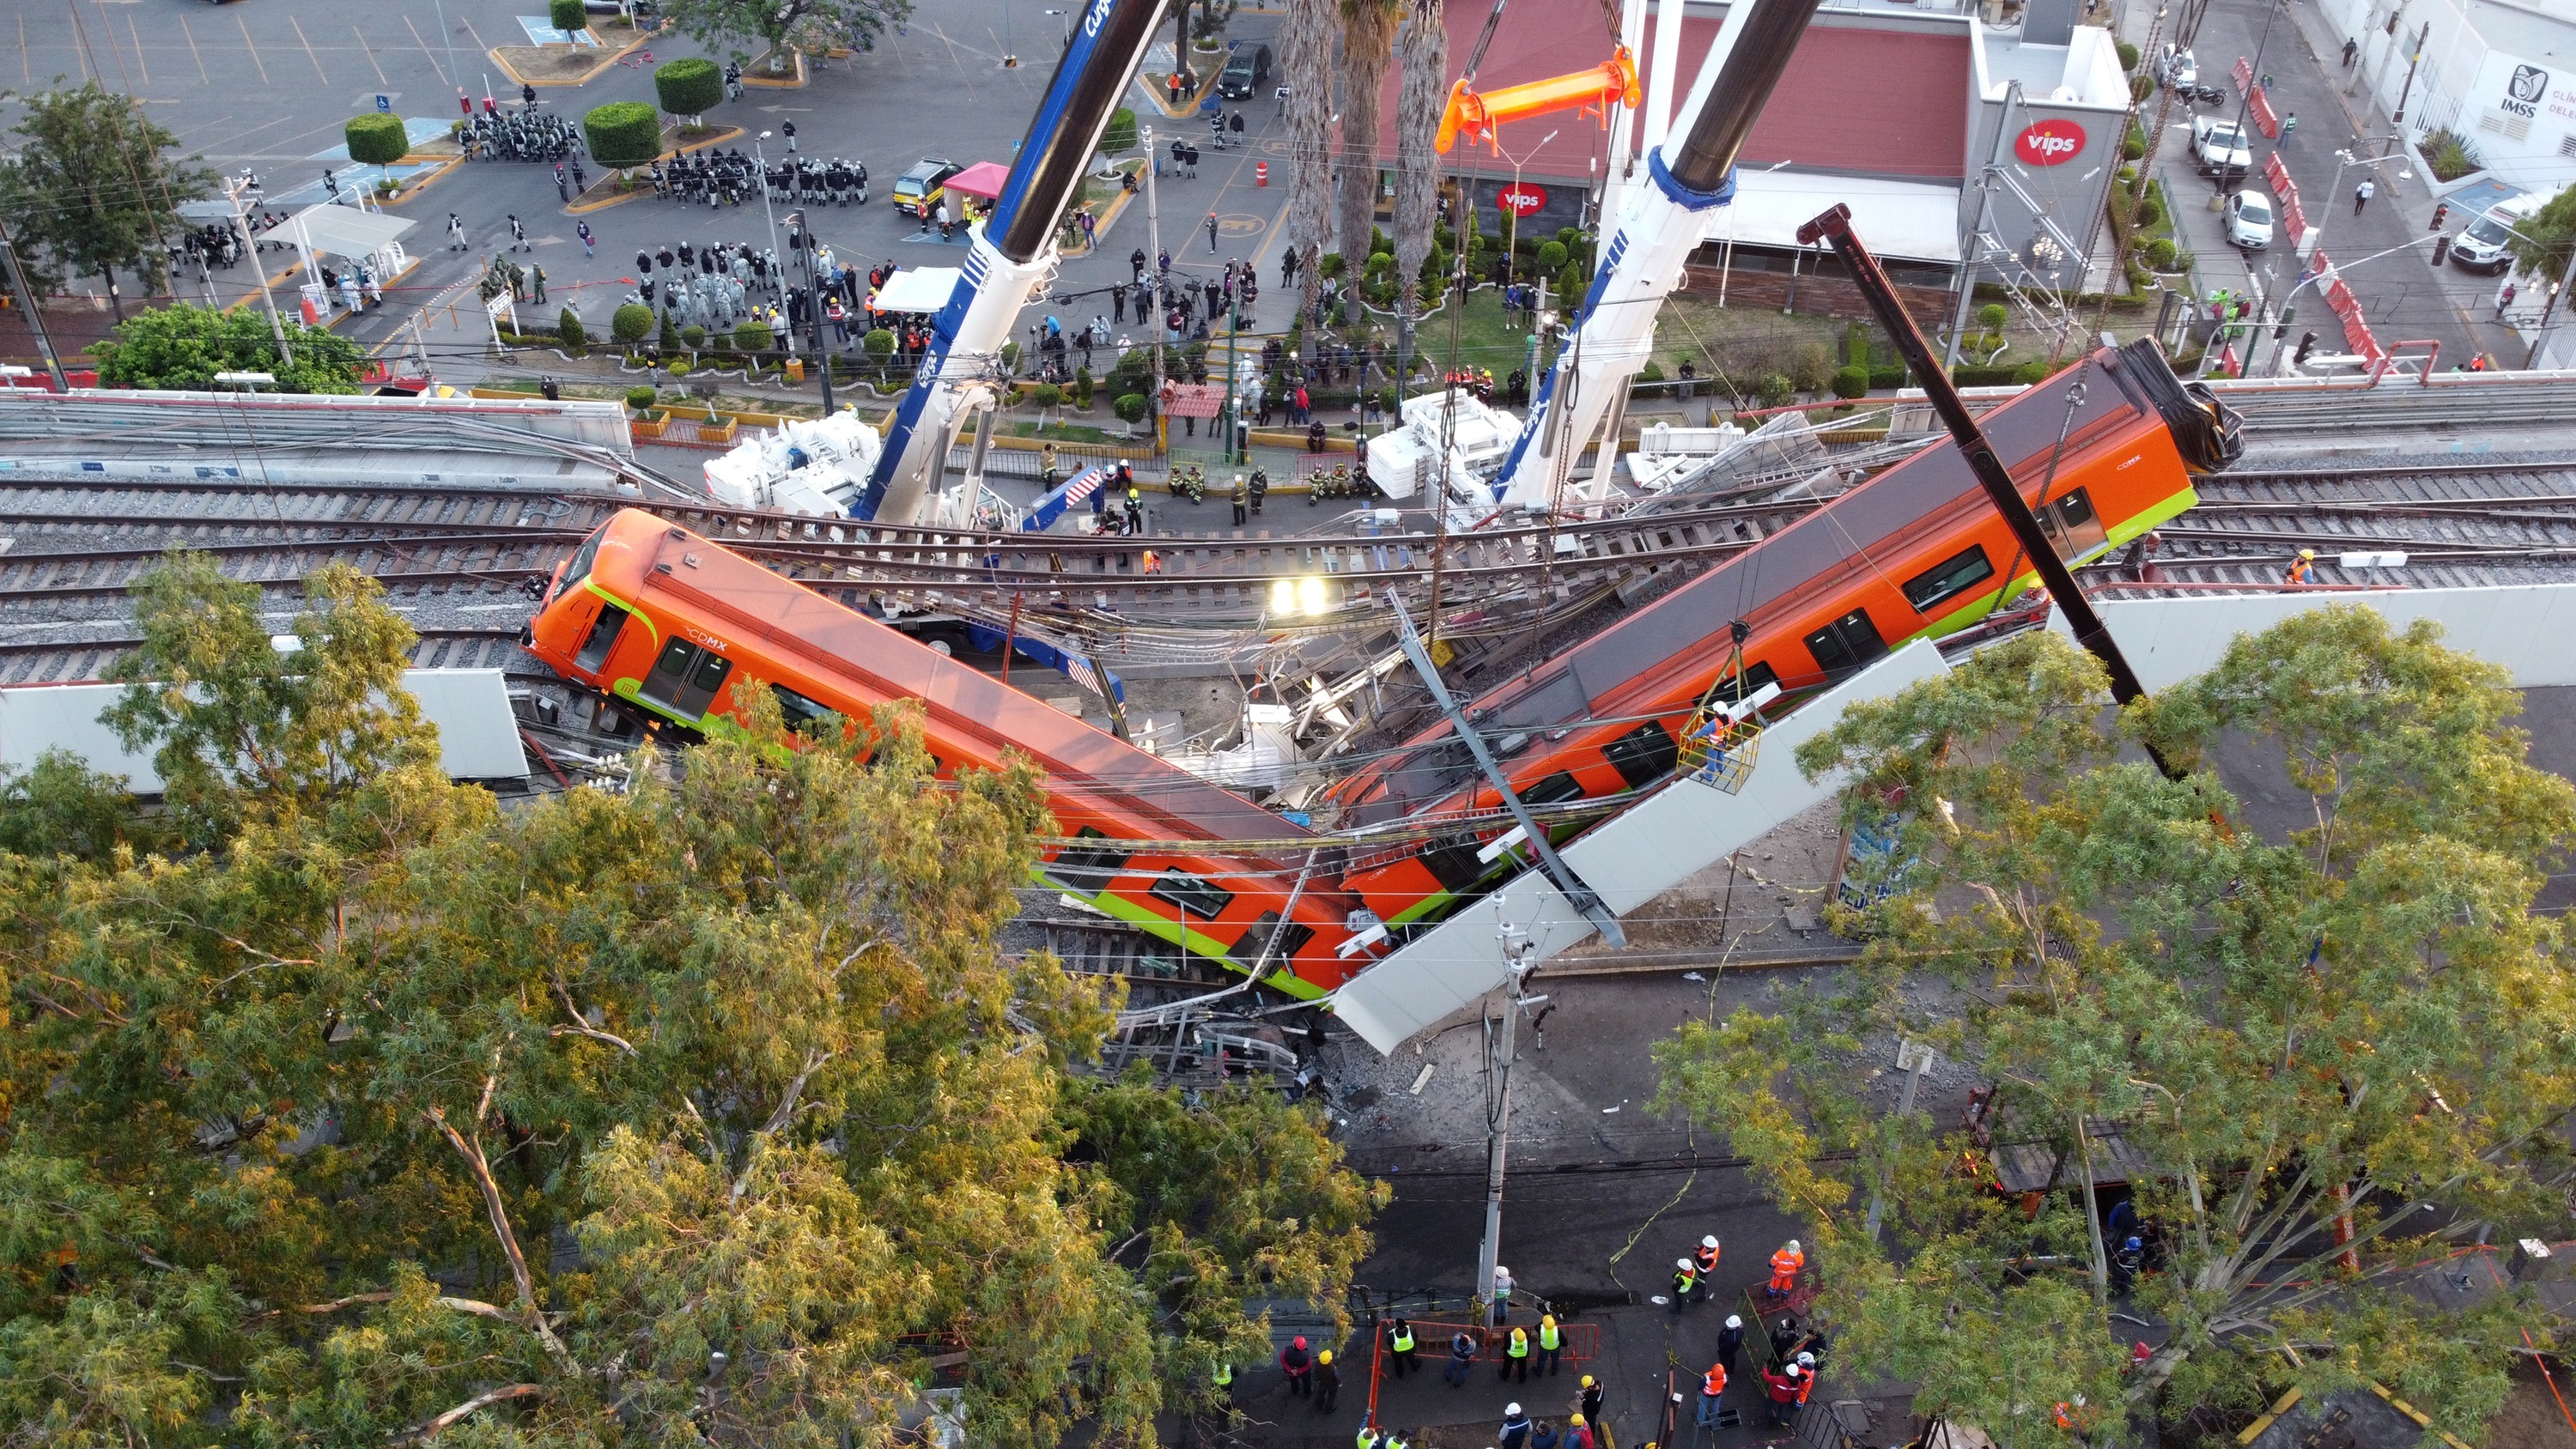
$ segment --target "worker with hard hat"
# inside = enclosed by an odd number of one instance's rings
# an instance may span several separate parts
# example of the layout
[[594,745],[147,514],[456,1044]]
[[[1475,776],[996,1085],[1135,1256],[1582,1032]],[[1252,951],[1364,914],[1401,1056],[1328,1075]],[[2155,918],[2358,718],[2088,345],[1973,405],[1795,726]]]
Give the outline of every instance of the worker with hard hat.
[[1604,1396],[1604,1390],[1591,1375],[1584,1375],[1581,1381],[1576,1407],[1588,1422],[1599,1427],[1599,1432],[1606,1434],[1607,1428],[1601,1413]]
[[1766,1290],[1770,1296],[1785,1298],[1795,1292],[1798,1277],[1806,1262],[1801,1244],[1796,1240],[1789,1240],[1771,1256],[1771,1276]]
[[1313,1362],[1308,1350],[1308,1340],[1301,1335],[1293,1338],[1292,1343],[1280,1352],[1279,1363],[1286,1377],[1289,1392],[1292,1397],[1305,1395],[1310,1392],[1312,1385]]
[[1340,1372],[1336,1366],[1333,1350],[1326,1349],[1318,1352],[1315,1359],[1314,1384],[1315,1412],[1320,1415],[1332,1412],[1336,1405],[1340,1382]]
[[1552,1376],[1559,1371],[1563,1337],[1559,1323],[1552,1313],[1542,1314],[1537,1331],[1537,1372]]
[[1727,1368],[1730,1374],[1735,1372],[1746,1334],[1745,1324],[1740,1316],[1730,1315],[1725,1321],[1718,1342],[1718,1362]]
[[1712,1364],[1704,1376],[1696,1423],[1703,1427],[1714,1427],[1728,1380],[1728,1372],[1724,1362]]
[[1702,1302],[1713,1290],[1712,1279],[1721,1255],[1721,1246],[1718,1238],[1713,1234],[1704,1236],[1695,1254],[1699,1279],[1697,1292]]
[[1677,1258],[1673,1281],[1672,1307],[1674,1312],[1680,1313],[1692,1299],[1699,1281],[1697,1263],[1692,1257]]
[[2314,571],[2315,550],[2303,548],[2299,550],[2283,581],[2289,586],[2301,586],[2310,582]]
[[1526,1382],[1532,1345],[1528,1329],[1514,1324],[1508,1331],[1505,1356],[1498,1368],[1498,1378]]

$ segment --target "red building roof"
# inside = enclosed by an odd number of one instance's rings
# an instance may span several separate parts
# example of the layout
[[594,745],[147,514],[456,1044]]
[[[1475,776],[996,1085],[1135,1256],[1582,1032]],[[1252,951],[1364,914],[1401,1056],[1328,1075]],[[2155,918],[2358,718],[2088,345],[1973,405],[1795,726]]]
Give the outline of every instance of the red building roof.
[[[1961,181],[1966,172],[1966,133],[1971,95],[1971,43],[1965,28],[1860,28],[1820,20],[1805,35],[1747,143],[1742,163],[1929,180]],[[1506,11],[1478,78],[1479,89],[1491,89],[1577,70],[1607,58],[1617,40],[1603,22],[1600,0],[1516,0]],[[1515,123],[1501,137],[1502,148],[1516,156],[1553,130],[1557,138],[1527,157],[1523,174],[1536,179],[1596,176],[1605,138],[1600,119],[1570,114]],[[1675,87],[1686,95],[1720,27],[1720,18],[1691,15],[1684,20]],[[1487,6],[1445,6],[1453,80],[1484,25]],[[1394,165],[1399,67],[1390,63],[1381,98],[1380,155],[1384,165]],[[1512,164],[1462,140],[1447,161],[1472,173],[1509,175]],[[1654,19],[1649,15],[1646,43],[1637,58],[1642,84],[1652,98]]]

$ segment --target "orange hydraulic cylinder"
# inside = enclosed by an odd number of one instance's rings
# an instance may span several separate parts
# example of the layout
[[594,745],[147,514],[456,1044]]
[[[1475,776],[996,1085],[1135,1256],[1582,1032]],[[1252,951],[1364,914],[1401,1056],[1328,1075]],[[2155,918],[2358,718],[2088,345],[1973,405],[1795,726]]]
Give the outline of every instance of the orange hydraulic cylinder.
[[1511,86],[1481,94],[1471,89],[1464,78],[1454,85],[1436,135],[1435,150],[1446,155],[1462,133],[1472,143],[1481,139],[1499,152],[1496,131],[1501,123],[1575,108],[1600,115],[1607,125],[1607,106],[1614,102],[1634,108],[1643,100],[1632,53],[1624,45],[1617,47],[1611,60],[1584,72]]

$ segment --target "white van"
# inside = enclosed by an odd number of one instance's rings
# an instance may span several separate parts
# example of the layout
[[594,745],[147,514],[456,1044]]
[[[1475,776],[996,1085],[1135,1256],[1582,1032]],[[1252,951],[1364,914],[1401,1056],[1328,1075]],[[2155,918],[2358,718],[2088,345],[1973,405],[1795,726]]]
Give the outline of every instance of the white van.
[[2492,274],[2503,272],[2513,263],[2509,242],[2511,230],[2540,209],[2547,199],[2531,193],[2523,193],[2498,201],[2468,224],[2453,241],[2450,254],[2454,263],[2464,269]]

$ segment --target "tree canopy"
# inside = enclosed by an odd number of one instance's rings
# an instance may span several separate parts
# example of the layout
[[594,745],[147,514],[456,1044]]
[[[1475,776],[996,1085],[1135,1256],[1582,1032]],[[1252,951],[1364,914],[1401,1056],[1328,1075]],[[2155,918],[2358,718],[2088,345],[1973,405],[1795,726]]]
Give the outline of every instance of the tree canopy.
[[[351,339],[280,316],[275,324],[254,306],[221,311],[180,303],[148,310],[118,323],[109,337],[91,345],[103,386],[202,391],[213,387],[215,374],[228,371],[268,372],[275,378],[275,390],[292,393],[354,394],[369,362],[363,347]],[[280,362],[276,333],[283,329],[294,363]]]
[[787,44],[868,46],[889,27],[901,25],[912,14],[912,0],[666,0],[663,13],[683,32],[711,50],[722,50],[738,63],[756,58],[746,47],[758,41],[764,53]]
[[133,271],[152,292],[164,286],[164,241],[183,227],[177,207],[211,193],[214,173],[170,156],[178,137],[153,123],[135,100],[90,81],[76,88],[40,92],[20,98],[25,113],[12,131],[22,139],[15,158],[0,164],[0,207],[5,207],[32,287],[49,292],[59,290],[65,273],[99,277],[117,299],[112,274],[118,269]]
[[[1722,1131],[1782,1208],[1805,1220],[1824,1272],[1820,1306],[1862,1374],[1921,1383],[1917,1404],[2034,1445],[2077,1441],[2046,1424],[2049,1404],[2155,1407],[2174,1422],[2247,1415],[2288,1382],[2322,1393],[2376,1379],[2469,1441],[2504,1399],[2510,1354],[2555,1340],[2536,1302],[2501,1286],[2456,1309],[2412,1289],[2427,1260],[2558,1223],[2571,1173],[2564,1124],[2576,1100],[2575,1011],[2557,921],[2532,909],[2546,872],[2576,837],[2576,789],[2528,765],[2502,671],[2443,647],[2429,624],[2393,633],[2375,611],[2338,606],[2236,641],[2211,674],[2114,714],[2099,663],[2049,634],[2008,642],[1888,701],[1858,706],[1798,756],[1809,772],[1849,771],[1846,818],[1897,827],[1884,902],[1832,922],[1868,943],[1856,968],[1782,1010],[1690,1024],[1658,1047],[1662,1105]],[[2061,1166],[2035,1217],[1993,1191],[1973,1140],[1890,1108],[1890,1038],[1930,1043],[1997,1089],[1996,1140],[2039,1142]],[[2106,1131],[2158,1170],[2133,1186],[2147,1269],[2117,1306],[2171,1328],[2167,1347],[2134,1372],[2104,1311],[2121,1286],[2085,1194]],[[2248,741],[2307,822],[2265,838],[2204,761],[2222,736]],[[2136,757],[2147,742],[2190,772],[2170,779]]]
[[2532,215],[2514,226],[2507,240],[2517,274],[2543,285],[2554,284],[2566,275],[2571,256],[2576,256],[2576,189],[2563,189]]
[[1347,1171],[1313,1110],[1249,1091],[1192,1102],[1145,1082],[1084,1078],[1116,1003],[1090,982],[995,946],[1048,817],[1028,766],[940,781],[909,709],[789,736],[756,682],[756,727],[669,761],[646,752],[626,790],[572,789],[512,810],[438,774],[434,735],[400,687],[412,633],[371,582],[338,565],[312,578],[291,656],[271,648],[256,591],[183,554],[137,592],[143,644],[112,722],[169,780],[169,811],[146,812],[114,782],[57,757],[0,785],[0,1433],[101,1446],[414,1442],[445,1431],[481,1443],[883,1446],[923,1411],[922,1388],[954,1383],[978,1442],[1044,1449],[1083,1419],[1110,1443],[1147,1442],[1157,1410],[1190,1402],[1217,1357],[1267,1350],[1247,1299],[1307,1296],[1337,1308],[1382,1191]]

